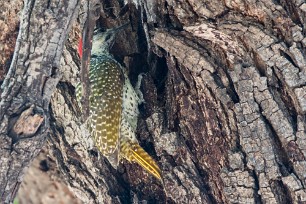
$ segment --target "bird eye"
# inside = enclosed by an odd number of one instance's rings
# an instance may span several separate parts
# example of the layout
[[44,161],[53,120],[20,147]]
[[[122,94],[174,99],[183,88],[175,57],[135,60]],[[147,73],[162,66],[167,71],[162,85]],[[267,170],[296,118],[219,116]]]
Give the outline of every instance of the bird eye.
[[111,36],[112,35],[108,35],[105,37],[105,41],[106,41],[110,40]]

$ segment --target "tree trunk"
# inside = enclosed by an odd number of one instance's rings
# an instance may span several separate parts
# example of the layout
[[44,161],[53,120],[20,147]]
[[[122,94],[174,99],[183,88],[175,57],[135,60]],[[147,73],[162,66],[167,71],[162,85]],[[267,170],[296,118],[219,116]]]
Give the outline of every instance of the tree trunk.
[[[19,33],[17,39],[13,58],[8,72],[1,86],[0,117],[0,189],[1,203],[8,203],[12,202],[21,183],[24,172],[43,146],[47,137],[50,133],[50,118],[52,114],[49,109],[51,97],[57,85],[63,74],[60,67],[60,61],[67,36],[74,20],[77,16],[80,3],[76,0],[72,0],[68,2],[56,1],[32,0],[28,0],[24,2],[19,29]],[[4,32],[10,28],[9,19],[12,11],[10,7],[15,7],[17,2],[19,7],[21,2],[11,1],[12,2],[1,1],[5,21],[1,23]],[[4,33],[2,33],[8,38],[12,35]],[[12,45],[4,47],[10,48]],[[1,60],[5,59],[1,55]]]
[[[0,156],[0,191],[2,201],[12,201],[25,168],[40,150],[48,133],[48,148],[51,156],[56,162],[62,177],[77,196],[85,203],[182,203],[306,203],[306,130],[306,41],[305,34],[306,4],[301,1],[276,1],[262,0],[255,3],[251,1],[154,1],[137,1],[126,4],[113,0],[103,1],[103,9],[98,25],[102,27],[114,27],[130,21],[132,26],[118,35],[111,53],[129,70],[131,81],[135,84],[138,74],[145,73],[141,87],[146,102],[140,106],[141,114],[139,118],[137,135],[141,144],[158,163],[162,171],[162,183],[146,173],[138,166],[125,161],[115,170],[95,148],[86,145],[92,141],[80,121],[81,115],[75,99],[74,87],[78,81],[79,61],[76,55],[76,39],[80,32],[78,23],[74,27],[61,59],[61,67],[57,63],[62,50],[50,47],[52,55],[41,54],[34,48],[42,45],[30,39],[51,39],[48,34],[57,32],[41,29],[45,22],[34,19],[35,12],[46,12],[38,7],[38,3],[26,3],[21,24],[14,58],[3,85],[0,107]],[[73,18],[74,9],[69,15],[57,18],[51,24],[61,25],[61,36],[67,33]],[[32,128],[19,128],[32,117],[39,125]],[[30,25],[43,31],[39,34],[27,30]],[[70,1],[66,8],[77,7],[77,3]],[[59,38],[56,44],[63,47],[64,39]],[[28,69],[22,69],[21,65],[26,65]],[[48,99],[53,92],[50,105]],[[29,21],[33,24],[24,24]],[[24,41],[26,46],[21,46]]]

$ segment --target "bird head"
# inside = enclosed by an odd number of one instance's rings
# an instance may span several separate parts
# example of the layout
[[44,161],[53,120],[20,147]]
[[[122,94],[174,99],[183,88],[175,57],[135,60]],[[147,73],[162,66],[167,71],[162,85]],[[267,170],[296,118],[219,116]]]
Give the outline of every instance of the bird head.
[[[125,24],[116,28],[110,29],[106,29],[108,30],[104,31],[101,29],[95,29],[93,35],[92,40],[91,55],[95,55],[97,56],[104,55],[107,53],[109,53],[109,49],[113,46],[115,39],[116,34],[121,30],[127,27],[128,26],[128,22],[127,24]],[[79,43],[78,52],[80,56],[81,57],[82,57],[82,53],[83,47],[82,39],[80,39]]]
[[105,31],[104,32],[100,29],[95,30],[93,36],[92,46],[91,55],[98,55],[98,56],[102,54],[108,53],[110,48],[113,46],[115,39],[116,34],[123,29],[128,26],[128,24],[124,24],[124,25],[112,29],[108,29]]

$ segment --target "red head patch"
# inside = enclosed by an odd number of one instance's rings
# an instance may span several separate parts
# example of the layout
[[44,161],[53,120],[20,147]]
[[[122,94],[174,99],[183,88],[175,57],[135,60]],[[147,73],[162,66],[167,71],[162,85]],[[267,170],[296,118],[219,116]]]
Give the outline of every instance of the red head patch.
[[82,59],[82,50],[83,52],[82,48],[83,50],[82,39],[80,36],[78,47],[78,53],[80,58]]

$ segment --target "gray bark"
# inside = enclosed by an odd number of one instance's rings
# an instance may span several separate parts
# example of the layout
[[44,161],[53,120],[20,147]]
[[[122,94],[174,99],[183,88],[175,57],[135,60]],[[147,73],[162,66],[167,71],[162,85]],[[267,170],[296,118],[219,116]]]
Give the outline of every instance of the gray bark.
[[41,1],[29,0],[24,2],[23,10],[21,16],[20,26],[13,58],[8,72],[2,84],[0,107],[0,153],[1,157],[0,168],[0,189],[1,203],[8,203],[13,201],[22,179],[24,172],[32,160],[39,152],[44,144],[47,137],[50,133],[50,115],[49,106],[51,97],[62,74],[59,70],[63,47],[72,24],[78,11],[78,1],[71,1],[67,2],[59,1]]
[[[138,0],[122,9],[124,3],[116,1],[104,1],[99,26],[112,27],[131,21],[132,26],[118,36],[112,52],[119,61],[126,66],[129,71],[131,80],[135,83],[139,73],[146,72],[141,88],[146,102],[142,105],[137,134],[141,145],[155,158],[162,170],[163,184],[150,176],[135,164],[130,164],[124,161],[116,171],[98,152],[95,148],[87,144],[91,140],[80,122],[80,115],[74,96],[74,89],[78,76],[75,35],[71,34],[70,41],[66,45],[57,74],[50,83],[54,85],[60,80],[51,100],[50,110],[48,109],[49,95],[40,96],[42,102],[20,103],[21,99],[34,100],[29,96],[36,96],[38,88],[25,86],[20,89],[10,88],[8,81],[4,82],[6,98],[1,97],[1,103],[14,108],[12,112],[8,107],[1,122],[1,154],[0,179],[5,179],[4,173],[10,172],[17,179],[26,165],[19,165],[28,163],[40,149],[49,123],[51,129],[47,147],[51,156],[56,162],[62,177],[76,195],[86,203],[138,203],[142,201],[164,203],[306,203],[306,147],[306,93],[305,32],[306,4],[302,2],[276,1],[262,0],[255,3],[251,1],[182,1],[172,0],[151,2]],[[12,138],[9,133],[21,131],[16,126],[12,116],[17,120],[34,103],[34,117],[39,121],[43,117],[42,126],[35,131],[35,136],[17,143],[13,147],[22,152],[21,156],[4,149],[2,145],[11,146]],[[24,55],[13,62],[6,79],[18,82],[15,73],[23,77],[23,72],[14,71],[14,66]],[[35,72],[49,73],[53,65],[47,64]],[[11,186],[18,181],[8,179],[6,186]],[[36,58],[26,58],[31,64],[37,62]],[[23,151],[24,146],[31,150],[29,154]],[[74,32],[79,33],[77,28]]]

